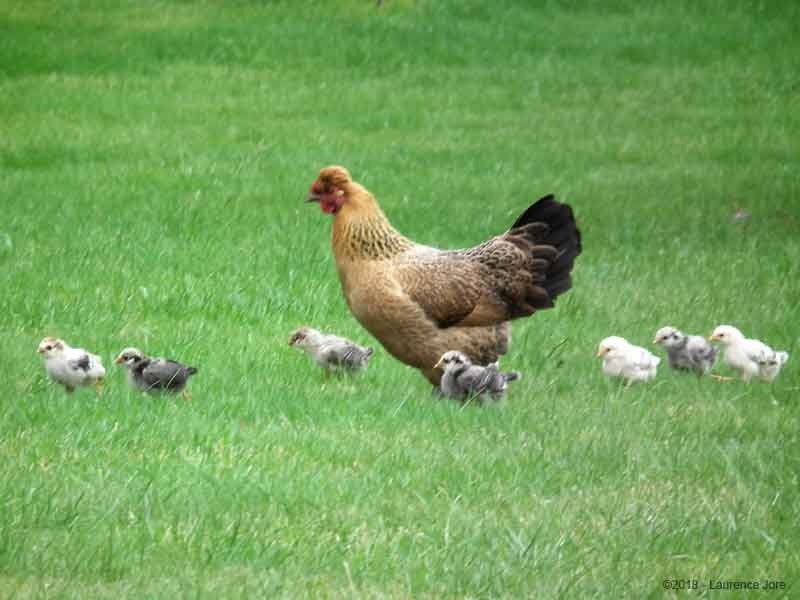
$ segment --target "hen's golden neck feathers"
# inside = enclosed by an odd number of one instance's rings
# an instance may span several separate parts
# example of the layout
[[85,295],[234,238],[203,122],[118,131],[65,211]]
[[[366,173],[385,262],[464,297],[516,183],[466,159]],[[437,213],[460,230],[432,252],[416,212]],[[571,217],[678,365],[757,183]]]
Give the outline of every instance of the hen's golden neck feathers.
[[333,249],[337,259],[344,258],[355,260],[379,260],[390,259],[412,248],[414,244],[398,232],[390,223],[371,193],[358,183],[350,182],[345,188],[346,200],[335,216],[333,227],[332,241]]

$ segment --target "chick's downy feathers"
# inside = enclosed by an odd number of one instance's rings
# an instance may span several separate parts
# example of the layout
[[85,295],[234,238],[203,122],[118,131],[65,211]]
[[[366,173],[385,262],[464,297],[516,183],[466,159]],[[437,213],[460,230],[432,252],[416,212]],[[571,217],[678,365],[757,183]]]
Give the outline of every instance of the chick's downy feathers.
[[98,391],[106,372],[102,364],[100,357],[83,349],[70,347],[64,340],[52,337],[45,337],[40,343],[37,351],[43,358],[45,368],[50,378],[65,386],[66,392],[73,392],[76,387],[94,385]]
[[362,371],[368,366],[369,360],[374,352],[373,348],[361,346],[345,338],[330,334],[325,334],[315,329],[308,327],[302,327],[292,332],[289,341],[290,346],[299,348],[306,352],[317,365],[328,371],[340,371],[354,373]]
[[652,354],[644,348],[633,345],[623,338],[616,336],[612,336],[600,341],[597,356],[603,359],[603,373],[608,376],[624,378],[629,386],[632,382],[642,382],[654,379],[660,359]]
[[688,335],[671,326],[661,327],[656,333],[653,343],[662,347],[667,351],[669,367],[679,370],[691,371],[699,375],[704,375],[710,372],[715,363],[718,349],[708,342],[704,337],[695,335]]

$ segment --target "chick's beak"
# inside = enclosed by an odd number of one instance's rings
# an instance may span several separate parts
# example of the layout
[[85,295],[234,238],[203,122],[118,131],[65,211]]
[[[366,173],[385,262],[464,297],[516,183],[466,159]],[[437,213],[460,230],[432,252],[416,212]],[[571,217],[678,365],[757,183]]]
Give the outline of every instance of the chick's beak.
[[319,202],[321,201],[320,195],[313,192],[310,192],[308,196],[305,201],[306,203]]
[[41,347],[37,349],[37,353],[42,354],[44,354],[45,350]]
[[661,341],[659,337],[655,337],[652,342],[653,345],[657,344]]
[[442,359],[440,359],[434,366],[433,368],[436,369],[440,368],[442,364]]
[[124,360],[122,356],[118,356],[115,360],[115,364],[121,364],[125,361]]
[[708,339],[709,342],[718,341],[719,339],[719,337],[715,335],[712,334]]
[[604,356],[608,351],[606,348],[600,348],[597,353],[596,356],[596,357],[600,358]]

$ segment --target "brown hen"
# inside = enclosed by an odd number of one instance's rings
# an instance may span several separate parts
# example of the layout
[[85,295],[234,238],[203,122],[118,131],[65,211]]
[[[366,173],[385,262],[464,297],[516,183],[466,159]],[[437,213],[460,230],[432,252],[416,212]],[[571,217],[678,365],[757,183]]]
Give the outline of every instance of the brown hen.
[[345,299],[356,319],[398,360],[420,370],[432,384],[439,385],[442,372],[433,367],[444,353],[453,350],[463,352],[476,364],[487,365],[507,352],[510,340],[510,320],[530,315],[539,310],[553,307],[555,298],[570,289],[572,264],[581,251],[581,239],[570,207],[546,196],[528,208],[507,232],[470,249],[445,251],[417,244],[400,234],[390,223],[371,193],[353,180],[345,167],[334,166],[323,169],[312,185],[308,201],[319,202],[324,213],[333,214],[332,246]]

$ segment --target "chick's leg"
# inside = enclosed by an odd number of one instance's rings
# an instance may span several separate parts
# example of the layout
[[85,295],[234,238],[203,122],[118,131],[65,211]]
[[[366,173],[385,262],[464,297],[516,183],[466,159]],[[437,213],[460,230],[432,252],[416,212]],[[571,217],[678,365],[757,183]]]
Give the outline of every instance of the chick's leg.
[[181,393],[182,398],[186,401],[191,401],[192,397],[190,392],[186,389],[184,389]]
[[101,394],[103,382],[103,378],[97,378],[95,381],[95,385],[94,385],[97,397]]
[[710,374],[709,376],[714,380],[720,382],[724,382],[733,381],[734,379],[733,377],[729,377],[723,376],[716,374]]

